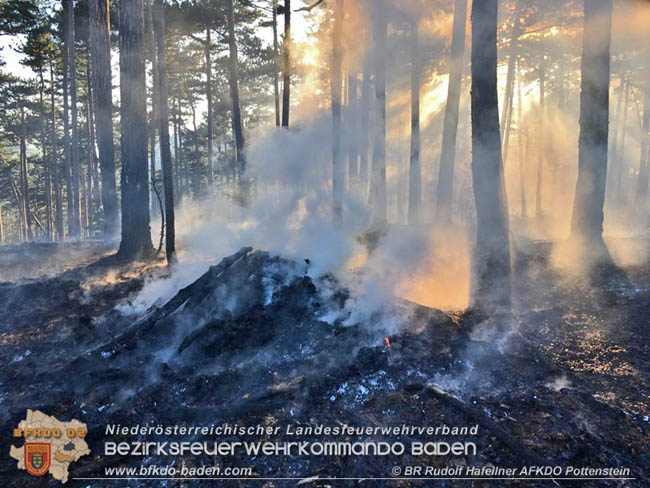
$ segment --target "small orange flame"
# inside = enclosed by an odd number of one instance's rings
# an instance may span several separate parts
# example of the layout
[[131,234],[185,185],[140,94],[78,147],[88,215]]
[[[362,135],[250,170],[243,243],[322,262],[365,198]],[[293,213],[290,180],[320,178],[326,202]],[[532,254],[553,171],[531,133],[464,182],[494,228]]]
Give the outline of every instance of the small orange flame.
[[385,337],[384,340],[385,344],[389,349],[391,346],[391,342],[389,338],[390,337]]

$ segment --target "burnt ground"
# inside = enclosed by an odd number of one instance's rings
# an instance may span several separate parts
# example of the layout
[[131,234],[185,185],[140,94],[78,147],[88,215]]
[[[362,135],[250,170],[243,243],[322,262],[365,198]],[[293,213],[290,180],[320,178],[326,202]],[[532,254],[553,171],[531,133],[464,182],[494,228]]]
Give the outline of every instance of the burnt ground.
[[[166,304],[140,317],[124,314],[114,307],[138,293],[147,276],[166,277],[160,261],[113,268],[107,265],[66,266],[53,276],[0,284],[0,365],[0,414],[4,428],[0,450],[8,453],[12,429],[29,409],[39,409],[62,420],[77,418],[89,425],[88,442],[92,453],[70,466],[70,478],[102,476],[105,467],[150,464],[254,466],[254,477],[389,477],[393,465],[456,465],[516,467],[539,464],[585,467],[629,467],[633,481],[518,481],[509,484],[525,486],[649,486],[650,397],[649,376],[650,265],[601,272],[599,276],[580,280],[548,267],[546,244],[535,244],[516,257],[515,330],[500,350],[493,341],[480,341],[473,332],[487,325],[471,314],[449,314],[399,301],[364,324],[345,321],[348,291],[331,276],[309,278],[307,265],[246,249],[224,260]],[[477,456],[369,457],[258,457],[253,462],[248,458],[128,458],[100,456],[106,423],[210,425],[224,422],[246,425],[345,424],[363,426],[479,424],[479,435],[470,439],[478,445]],[[14,459],[0,456],[0,478],[9,486],[43,486],[53,484],[49,476],[37,479],[16,470]],[[403,332],[389,335],[390,348],[374,325],[393,315],[407,318]],[[223,486],[295,486],[285,481],[228,480]],[[438,481],[436,486],[504,486],[504,481]],[[431,481],[366,481],[369,486],[431,486]],[[71,481],[71,486],[125,486],[123,481]],[[167,482],[167,486],[211,486],[214,482],[197,480],[190,482]],[[354,482],[314,481],[312,486],[350,485]],[[128,486],[160,486],[160,481],[140,480]],[[406,440],[399,438],[370,437],[350,440]],[[99,245],[90,255],[101,256],[107,251]],[[29,251],[44,258],[49,251]]]

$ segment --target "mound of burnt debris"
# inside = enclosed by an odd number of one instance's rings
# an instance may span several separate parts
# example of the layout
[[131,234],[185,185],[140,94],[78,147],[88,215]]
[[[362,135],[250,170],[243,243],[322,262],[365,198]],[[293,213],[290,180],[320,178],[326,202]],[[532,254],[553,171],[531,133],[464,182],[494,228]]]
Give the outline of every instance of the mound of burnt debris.
[[[629,486],[647,486],[650,461],[647,451],[648,427],[644,420],[595,397],[589,384],[562,370],[519,333],[511,336],[503,347],[471,338],[479,320],[470,314],[454,315],[396,299],[362,321],[353,320],[354,297],[333,275],[311,276],[309,260],[297,262],[246,247],[218,263],[166,303],[137,318],[112,312],[94,325],[104,333],[69,352],[63,349],[39,368],[24,369],[12,364],[2,373],[4,424],[15,425],[27,408],[42,410],[61,419],[82,418],[89,428],[88,441],[92,453],[70,467],[70,478],[100,476],[106,467],[151,465],[253,467],[249,478],[307,478],[318,487],[330,484],[326,478],[391,478],[391,466],[523,466],[630,467]],[[471,441],[477,445],[476,453],[372,456],[247,455],[242,451],[231,456],[185,455],[105,456],[106,426],[208,426],[221,425],[281,427],[278,431],[252,435],[191,434],[180,441],[267,440],[274,442],[289,440],[418,442]],[[285,429],[320,425],[378,428],[342,436],[294,437]],[[382,431],[382,427],[407,426],[478,426],[476,433],[454,437],[442,430],[433,435]],[[171,439],[163,435],[114,433],[110,441],[163,441]],[[4,479],[15,476],[14,462],[0,461],[0,476]],[[233,486],[251,486],[251,479],[230,480]],[[593,486],[616,486],[615,481],[593,481]],[[283,486],[287,480],[266,481],[266,486]],[[138,480],[141,486],[156,485],[156,480]],[[476,481],[476,486],[490,486],[498,481]],[[411,485],[418,481],[402,480],[392,484]],[[196,487],[211,481],[193,480]]]

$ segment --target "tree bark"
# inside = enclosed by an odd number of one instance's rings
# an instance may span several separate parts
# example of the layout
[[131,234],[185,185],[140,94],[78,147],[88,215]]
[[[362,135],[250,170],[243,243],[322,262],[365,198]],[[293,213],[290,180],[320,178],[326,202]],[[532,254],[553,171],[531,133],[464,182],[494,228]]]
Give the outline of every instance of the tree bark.
[[341,154],[341,106],[342,84],[342,33],[343,11],[343,0],[336,0],[334,6],[334,23],[332,57],[331,78],[331,101],[332,123],[332,180],[333,202],[333,223],[339,227],[342,223],[342,204],[344,184],[344,173]]
[[375,96],[376,102],[373,159],[370,196],[372,203],[374,224],[384,225],[387,221],[386,159],[386,59],[385,55],[387,42],[387,23],[384,3],[378,3],[373,12],[373,25],[376,53],[381,54],[375,57]]
[[502,134],[502,144],[504,147],[504,165],[507,160],[508,143],[509,135],[509,126],[512,118],[513,96],[515,70],[516,66],[518,47],[518,43],[521,31],[521,17],[524,0],[517,0],[515,11],[515,16],[513,24],[513,28],[509,48],[509,55],[507,76],[506,83],[506,90],[501,119],[501,124],[505,129]]
[[70,50],[69,46],[71,42],[70,16],[68,12],[71,8],[71,0],[63,0],[63,36],[64,38],[62,51],[63,63],[63,94],[64,116],[64,167],[66,186],[66,205],[68,229],[68,237],[73,236],[74,222],[74,205],[72,175],[72,150],[70,138],[70,95],[69,90],[70,66]]
[[579,165],[572,220],[571,236],[588,246],[593,246],[593,242],[602,243],[603,219],[603,209],[607,168],[607,155],[609,108],[610,56],[610,45],[612,14],[612,0],[591,0],[584,3],[584,23],[581,88],[579,152]]
[[70,231],[71,237],[80,238],[81,224],[80,169],[78,119],[77,88],[76,77],[75,21],[74,16],[74,0],[65,0],[69,5],[67,12],[68,41],[67,46],[68,51],[69,69],[70,110],[71,112],[71,135],[72,191],[72,225]]
[[163,178],[165,213],[165,237],[166,255],[168,264],[176,263],[175,236],[175,221],[172,162],[170,145],[169,124],[169,116],[165,51],[165,26],[164,9],[162,0],[156,0],[154,5],[155,9],[153,19],[157,57],[158,79],[158,97],[159,119],[160,149]]
[[55,220],[56,240],[60,241],[64,239],[64,235],[62,201],[60,173],[59,165],[57,155],[57,144],[56,123],[57,117],[56,113],[55,94],[56,88],[54,78],[54,67],[52,59],[50,62],[50,86],[51,108],[51,142],[52,146],[51,157],[52,179],[54,184],[54,198]]
[[51,173],[49,155],[47,148],[47,143],[45,125],[44,90],[44,83],[43,70],[41,66],[38,73],[39,77],[39,101],[40,123],[41,140],[43,163],[44,169],[46,201],[46,236],[48,241],[52,240],[53,225],[52,212],[52,200]]
[[274,76],[273,80],[274,86],[275,119],[276,128],[281,125],[280,102],[279,88],[278,55],[279,57],[278,48],[278,32],[277,11],[278,5],[277,0],[272,0],[272,5],[273,11],[272,16],[273,38],[273,64]]
[[477,220],[477,233],[473,261],[473,278],[472,303],[477,309],[491,314],[509,311],[511,303],[509,231],[507,204],[501,150],[497,85],[497,34],[498,0],[473,1],[472,10],[472,44],[471,59],[472,81],[471,97],[472,129],[472,171]]
[[208,163],[208,184],[211,186],[213,182],[214,167],[213,156],[213,118],[212,95],[212,69],[211,52],[212,46],[210,25],[206,27],[205,64],[206,62],[206,87],[207,109],[207,133],[208,145],[207,149]]
[[[152,215],[155,211],[155,206],[159,200],[154,187],[153,183],[156,179],[156,128],[158,124],[157,106],[158,92],[158,74],[156,52],[154,37],[154,30],[152,16],[151,0],[144,0],[145,43],[152,66],[152,82],[151,105],[151,112],[149,128],[149,168],[151,185],[150,186],[150,202]],[[160,207],[161,217],[163,212]]]
[[416,20],[412,25],[411,42],[411,130],[409,176],[409,194],[408,223],[412,225],[418,223],[421,203],[421,178],[420,133],[420,88],[419,37],[419,28]]
[[21,160],[20,173],[21,177],[20,179],[25,221],[26,235],[28,241],[32,241],[34,236],[32,230],[32,219],[29,188],[28,175],[28,168],[26,142],[26,131],[25,110],[24,106],[21,106],[21,122],[20,145],[20,162]]
[[448,92],[444,118],[442,147],[441,151],[437,189],[436,208],[436,220],[443,225],[452,221],[452,211],[454,170],[459,112],[460,94],[464,61],[467,8],[467,0],[455,0],[451,51],[450,56],[450,67]]
[[146,95],[144,49],[144,24],[142,0],[120,0],[119,18],[120,56],[121,129],[121,145],[122,167],[121,179],[122,197],[121,201],[122,211],[122,227],[119,254],[129,260],[150,255],[153,250],[150,229],[146,118]]
[[92,67],[92,72],[95,102],[95,118],[101,180],[101,196],[104,213],[104,236],[106,240],[112,240],[117,237],[119,228],[119,221],[115,169],[112,111],[112,84],[110,52],[110,17],[108,0],[89,0]]
[[283,55],[284,59],[283,74],[283,95],[282,118],[282,127],[289,127],[290,109],[291,72],[291,4],[291,0],[285,0],[284,7],[284,50]]
[[242,126],[239,90],[239,83],[238,54],[235,33],[235,25],[233,0],[227,0],[228,17],[229,67],[229,82],[232,105],[232,129],[235,141],[235,152],[237,172],[238,196],[241,204],[245,204],[248,200],[248,186],[246,183],[244,174],[246,166],[244,150],[245,141]]

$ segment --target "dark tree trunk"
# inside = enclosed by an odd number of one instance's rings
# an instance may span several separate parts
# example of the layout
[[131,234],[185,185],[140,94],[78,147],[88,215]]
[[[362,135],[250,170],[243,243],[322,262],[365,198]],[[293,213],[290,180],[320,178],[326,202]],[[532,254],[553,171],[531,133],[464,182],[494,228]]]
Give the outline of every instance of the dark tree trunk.
[[373,209],[373,220],[375,224],[385,224],[387,220],[386,155],[386,57],[382,54],[386,52],[387,38],[387,23],[384,3],[378,3],[373,13],[373,21],[375,48],[380,55],[375,56],[375,93],[376,103],[373,159],[370,196]]
[[181,195],[182,187],[181,183],[180,148],[180,139],[178,121],[178,115],[177,100],[173,99],[173,127],[174,131],[173,135],[174,143],[174,158],[175,172],[174,170],[175,177],[174,181],[175,187],[175,193],[180,201],[182,194]]
[[[151,8],[151,0],[144,0],[145,38],[145,42],[152,68],[151,114],[149,128],[149,169],[151,185],[150,186],[150,198],[151,212],[155,213],[155,207],[158,201],[153,183],[156,179],[156,128],[158,124],[157,106],[158,92],[158,74],[156,52],[154,37],[154,31]],[[162,215],[162,209],[159,210]]]
[[448,92],[444,118],[442,146],[440,160],[436,205],[436,220],[442,224],[451,223],[453,194],[454,170],[459,112],[460,94],[464,61],[467,8],[467,0],[455,0],[453,29],[450,59],[450,67]]
[[283,94],[282,117],[282,127],[289,127],[290,107],[291,73],[291,4],[291,0],[285,0],[284,5],[284,49],[283,56],[284,60],[283,73]]
[[472,303],[477,309],[491,314],[509,311],[511,302],[510,273],[509,228],[500,138],[497,84],[497,34],[498,0],[473,1],[472,12],[472,47],[471,58],[472,80],[471,98],[472,108],[472,171],[477,220],[477,233],[473,261],[473,278]]
[[229,63],[229,82],[232,105],[232,128],[235,141],[235,152],[237,171],[238,195],[241,204],[245,204],[248,200],[248,186],[244,175],[246,164],[244,149],[245,141],[242,126],[239,90],[239,81],[238,56],[237,45],[235,35],[235,25],[233,0],[227,0],[228,18]]
[[590,247],[594,244],[602,243],[603,213],[607,167],[608,121],[609,117],[610,45],[612,10],[612,0],[585,0],[584,11],[585,16],[584,25],[581,88],[579,152],[579,165],[571,229],[571,236]]
[[70,100],[71,122],[71,137],[72,189],[72,223],[70,231],[71,237],[78,238],[81,236],[81,206],[80,183],[80,168],[79,145],[78,122],[77,88],[76,77],[76,60],[75,37],[74,12],[74,0],[66,0],[69,5],[67,12],[68,41],[67,45],[69,65],[69,80]]
[[121,179],[122,197],[121,201],[122,211],[122,227],[119,254],[129,259],[149,256],[153,249],[150,232],[149,199],[147,152],[146,113],[146,95],[144,49],[144,20],[141,0],[120,0],[119,18],[120,56],[121,129],[121,146],[122,166]]
[[52,240],[53,227],[52,216],[52,199],[51,176],[51,169],[49,156],[47,148],[47,144],[45,122],[44,93],[44,80],[42,67],[39,70],[39,101],[40,121],[41,141],[44,170],[46,201],[46,236],[48,241]]
[[101,179],[101,196],[104,212],[104,235],[107,240],[115,239],[118,235],[119,223],[115,169],[112,111],[112,85],[110,51],[110,21],[108,5],[108,0],[89,0],[93,88],[95,100],[95,117]]
[[274,88],[275,120],[276,127],[281,125],[279,85],[278,55],[278,33],[277,10],[278,5],[277,0],[272,0],[272,5],[273,11],[272,16],[273,38],[273,62],[274,78],[273,77]]
[[418,223],[421,203],[421,183],[420,138],[420,82],[419,43],[419,29],[416,20],[412,27],[411,66],[411,130],[410,153],[409,178],[409,196],[408,219],[408,224],[414,224]]
[[175,238],[175,220],[172,165],[169,129],[169,116],[165,51],[165,28],[164,7],[161,0],[156,0],[154,6],[155,10],[153,17],[157,55],[158,83],[159,132],[160,136],[160,149],[163,178],[165,213],[165,237],[166,255],[168,264],[176,263]]
[[211,186],[213,182],[214,167],[213,156],[213,119],[212,96],[212,69],[211,52],[212,46],[210,25],[206,26],[205,64],[206,62],[206,87],[207,109],[207,135],[208,145],[207,149],[208,163],[208,176],[207,174],[208,184]]
[[99,177],[98,168],[98,160],[96,150],[96,133],[95,128],[96,124],[95,109],[95,104],[94,102],[95,96],[91,73],[93,63],[89,52],[87,60],[87,93],[88,97],[87,110],[87,126],[89,146],[88,171],[88,191],[87,198],[89,202],[90,216],[95,215],[97,209],[101,204]]
[[64,239],[64,235],[62,201],[60,172],[57,154],[57,144],[56,124],[57,116],[56,112],[55,95],[56,88],[54,78],[54,69],[53,62],[50,60],[50,85],[51,107],[51,145],[52,143],[51,160],[52,176],[54,187],[54,198],[55,220],[56,240],[60,241]]
[[21,190],[23,202],[26,234],[27,241],[32,241],[34,236],[32,230],[32,217],[30,201],[30,197],[28,177],[27,146],[26,148],[26,132],[25,111],[24,106],[21,106],[21,123],[20,146],[20,159],[21,163],[20,170],[20,176]]
[[63,94],[64,116],[64,167],[66,186],[66,205],[68,228],[68,237],[73,236],[75,214],[74,209],[73,187],[72,180],[72,150],[70,138],[70,108],[69,104],[70,96],[69,92],[70,64],[69,60],[70,56],[70,51],[69,46],[72,41],[71,38],[72,33],[69,20],[71,16],[67,13],[72,7],[71,0],[63,0],[63,28],[64,44],[62,49],[63,65]]
[[342,204],[344,184],[344,172],[341,153],[341,111],[342,79],[342,33],[343,11],[343,0],[336,0],[334,7],[334,23],[332,56],[331,79],[331,101],[332,123],[332,178],[333,200],[333,220],[335,225],[341,225],[342,221]]

